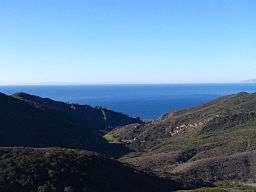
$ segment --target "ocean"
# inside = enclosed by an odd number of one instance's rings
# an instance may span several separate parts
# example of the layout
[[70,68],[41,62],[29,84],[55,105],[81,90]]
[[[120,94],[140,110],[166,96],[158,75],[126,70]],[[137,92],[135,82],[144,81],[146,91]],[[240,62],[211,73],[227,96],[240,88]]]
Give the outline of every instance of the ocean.
[[127,114],[134,117],[139,117],[145,120],[156,119],[161,117],[164,113],[179,110],[201,104],[221,96],[242,92],[256,92],[256,84],[170,84],[166,85],[82,85],[36,86],[0,86],[0,92],[7,94],[12,94],[16,92],[25,92],[31,94],[71,103],[84,104],[88,104],[94,106],[101,106],[120,112]]

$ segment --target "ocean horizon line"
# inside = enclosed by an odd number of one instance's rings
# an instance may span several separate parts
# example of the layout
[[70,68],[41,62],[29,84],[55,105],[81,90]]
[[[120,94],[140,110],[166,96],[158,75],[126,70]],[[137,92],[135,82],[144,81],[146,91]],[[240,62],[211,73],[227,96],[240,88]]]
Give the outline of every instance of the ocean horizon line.
[[222,85],[229,84],[256,84],[256,83],[252,82],[192,82],[190,83],[42,83],[16,84],[0,84],[1,87],[21,86],[135,86],[160,85],[219,85],[224,84]]

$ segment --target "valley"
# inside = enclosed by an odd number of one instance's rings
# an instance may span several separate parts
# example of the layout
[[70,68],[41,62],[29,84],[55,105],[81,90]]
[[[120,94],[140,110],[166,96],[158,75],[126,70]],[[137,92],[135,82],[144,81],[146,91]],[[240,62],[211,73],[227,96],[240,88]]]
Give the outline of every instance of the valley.
[[[0,169],[1,173],[0,182],[1,189],[8,192],[17,189],[21,191],[87,191],[91,192],[104,191],[175,191],[179,190],[210,191],[254,190],[253,183],[256,183],[256,94],[243,93],[229,95],[192,108],[168,113],[164,115],[159,119],[145,122],[138,118],[134,118],[104,108],[92,107],[87,105],[69,104],[22,93],[17,93],[13,95],[0,94],[0,119],[1,123],[0,132]],[[64,175],[73,175],[71,181],[65,181]],[[236,186],[226,186],[232,184]]]

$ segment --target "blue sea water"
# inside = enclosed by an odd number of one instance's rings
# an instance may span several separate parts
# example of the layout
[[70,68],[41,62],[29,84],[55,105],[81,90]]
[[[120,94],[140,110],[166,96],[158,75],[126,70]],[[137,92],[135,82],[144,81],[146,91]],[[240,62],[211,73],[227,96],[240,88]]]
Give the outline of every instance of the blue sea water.
[[177,85],[172,84],[168,85],[78,85],[70,86],[72,85],[50,86],[0,86],[0,92],[7,94],[12,94],[16,92],[24,92],[44,97],[52,98],[52,99],[66,102],[82,104],[88,104],[94,106],[103,106],[116,111],[128,114],[135,117],[140,117],[143,119],[155,119],[161,117],[164,113],[190,107],[201,104],[218,97],[244,91],[249,92],[256,92],[256,84],[175,84]]

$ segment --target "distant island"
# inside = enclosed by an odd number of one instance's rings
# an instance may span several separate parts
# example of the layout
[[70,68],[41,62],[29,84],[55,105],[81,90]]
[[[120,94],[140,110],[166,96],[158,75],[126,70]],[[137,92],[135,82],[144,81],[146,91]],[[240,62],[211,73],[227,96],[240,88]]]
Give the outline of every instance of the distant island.
[[246,80],[241,83],[256,83],[256,79],[248,79],[250,80]]

